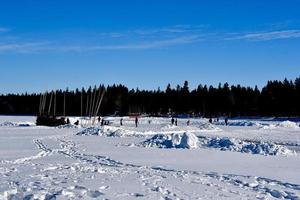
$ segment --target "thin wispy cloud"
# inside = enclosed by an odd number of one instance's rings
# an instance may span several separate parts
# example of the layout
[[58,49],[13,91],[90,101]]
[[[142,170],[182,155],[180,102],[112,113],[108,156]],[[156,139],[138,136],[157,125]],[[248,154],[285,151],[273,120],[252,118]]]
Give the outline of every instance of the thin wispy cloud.
[[220,41],[224,40],[228,41],[232,40],[255,41],[265,41],[283,39],[289,39],[300,38],[300,30],[296,29],[289,30],[271,31],[240,33],[209,32],[200,25],[177,25],[154,29],[138,29],[119,32],[112,32],[100,33],[92,40],[87,40],[87,43],[82,43],[81,38],[90,38],[81,34],[80,38],[72,37],[72,42],[67,44],[64,40],[58,40],[54,41],[50,39],[46,41],[40,41],[30,38],[26,40],[19,37],[17,41],[6,41],[2,38],[0,41],[0,53],[50,53],[71,52],[78,53],[102,51],[125,50],[141,50],[156,49],[175,46],[193,44],[208,41]]
[[49,44],[48,42],[31,42],[29,43],[14,43],[0,44],[0,53],[31,53],[40,51],[46,49]]
[[162,36],[166,37],[171,36],[183,34],[194,34],[202,32],[204,28],[208,26],[209,25],[174,25],[172,26],[168,26],[153,28],[142,28],[129,30],[117,32],[103,32],[98,35],[102,36],[104,38],[113,38],[119,37],[117,38],[124,37],[137,37],[158,36]]
[[0,27],[0,33],[7,32],[10,30],[8,28]]
[[142,50],[153,49],[172,46],[179,45],[189,44],[198,42],[202,40],[201,36],[195,35],[189,35],[191,36],[186,36],[174,38],[163,40],[151,41],[138,43],[134,43],[118,45],[119,44],[111,45],[105,45],[85,46],[62,46],[54,48],[59,50],[64,51],[71,52],[69,51],[80,52],[93,51],[114,50]]
[[225,39],[230,40],[243,40],[260,41],[264,41],[282,39],[289,39],[300,38],[300,30],[283,30],[279,31],[261,32],[251,33],[241,34],[227,38]]
[[186,36],[173,38],[162,40],[158,40],[143,42],[130,43],[126,44],[98,45],[70,45],[58,44],[47,42],[26,43],[22,43],[18,44],[17,43],[9,44],[0,44],[0,53],[31,53],[54,52],[91,52],[95,51],[116,50],[141,50],[154,49],[179,45],[189,44],[198,42],[202,40],[201,36],[195,35]]
[[[201,27],[200,26],[182,25],[177,25],[154,29],[137,29],[118,32],[102,32],[96,35],[98,36],[93,38],[93,42],[87,42],[90,44],[82,44],[79,39],[76,43],[76,36],[71,43],[67,44],[62,40],[52,41],[49,38],[49,42],[30,40],[32,42],[20,42],[20,38],[17,42],[10,42],[0,41],[0,53],[32,53],[55,52],[84,52],[116,50],[143,50],[152,49],[175,46],[178,45],[184,45],[194,43],[205,40],[205,34],[199,31]],[[89,38],[88,36],[80,35],[84,38]]]
[[134,30],[133,33],[139,34],[142,35],[161,34],[177,34],[188,33],[192,33],[201,32],[205,26],[203,25],[176,25],[172,26],[169,26],[151,29],[146,29],[148,28]]

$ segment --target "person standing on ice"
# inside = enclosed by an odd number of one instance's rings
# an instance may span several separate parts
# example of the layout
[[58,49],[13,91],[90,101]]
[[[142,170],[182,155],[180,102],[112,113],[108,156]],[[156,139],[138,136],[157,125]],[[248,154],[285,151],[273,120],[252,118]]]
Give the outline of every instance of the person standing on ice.
[[136,117],[135,120],[135,125],[137,128],[138,124],[138,117]]
[[187,121],[187,126],[191,125],[190,124],[190,120]]
[[228,124],[228,119],[229,118],[225,117],[225,123],[226,127]]
[[123,124],[123,118],[121,118],[120,121],[120,126],[124,125]]
[[177,117],[175,120],[175,126],[177,126]]
[[171,123],[173,126],[175,121],[173,117],[172,116]]

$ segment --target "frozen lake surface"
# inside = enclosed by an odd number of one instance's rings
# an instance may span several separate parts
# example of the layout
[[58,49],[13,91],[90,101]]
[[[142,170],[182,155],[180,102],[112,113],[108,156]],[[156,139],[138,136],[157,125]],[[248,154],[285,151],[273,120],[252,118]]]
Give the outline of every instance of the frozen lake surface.
[[[171,125],[171,118],[140,118],[136,129],[133,118],[124,117],[122,127],[118,117],[106,117],[112,123],[108,126],[97,125],[93,126],[63,126],[58,128],[40,127],[34,125],[35,117],[17,116],[0,116],[0,199],[155,199],[300,199],[300,128],[298,122],[253,119],[229,120],[229,126],[225,126],[222,120],[209,124],[208,119],[178,119],[178,126]],[[72,123],[79,118],[71,118]]]

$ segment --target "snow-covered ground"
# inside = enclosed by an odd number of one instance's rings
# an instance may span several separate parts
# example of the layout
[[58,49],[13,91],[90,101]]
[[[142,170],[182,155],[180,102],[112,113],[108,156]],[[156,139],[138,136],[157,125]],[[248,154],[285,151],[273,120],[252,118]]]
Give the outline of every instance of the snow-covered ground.
[[[222,120],[210,124],[206,119],[178,119],[178,126],[170,125],[171,119],[167,118],[141,118],[136,129],[133,118],[125,117],[121,126],[119,117],[106,117],[111,122],[109,126],[89,126],[84,122],[85,126],[62,126],[58,128],[38,127],[34,125],[35,117],[0,116],[0,199],[174,199],[300,199],[300,128],[298,123],[286,121],[281,122],[262,120],[229,120],[229,126],[225,126]],[[72,123],[79,118],[71,118]],[[191,125],[187,126],[188,120]]]

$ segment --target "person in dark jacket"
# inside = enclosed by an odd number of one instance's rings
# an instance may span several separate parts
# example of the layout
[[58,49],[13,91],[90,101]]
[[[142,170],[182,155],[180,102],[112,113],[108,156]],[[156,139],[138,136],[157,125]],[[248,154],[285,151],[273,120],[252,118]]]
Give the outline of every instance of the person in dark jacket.
[[227,127],[228,123],[228,118],[226,116],[225,120],[225,124]]
[[175,121],[173,117],[172,116],[171,123],[173,126]]
[[135,120],[135,125],[137,128],[138,124],[138,117],[136,117]]

